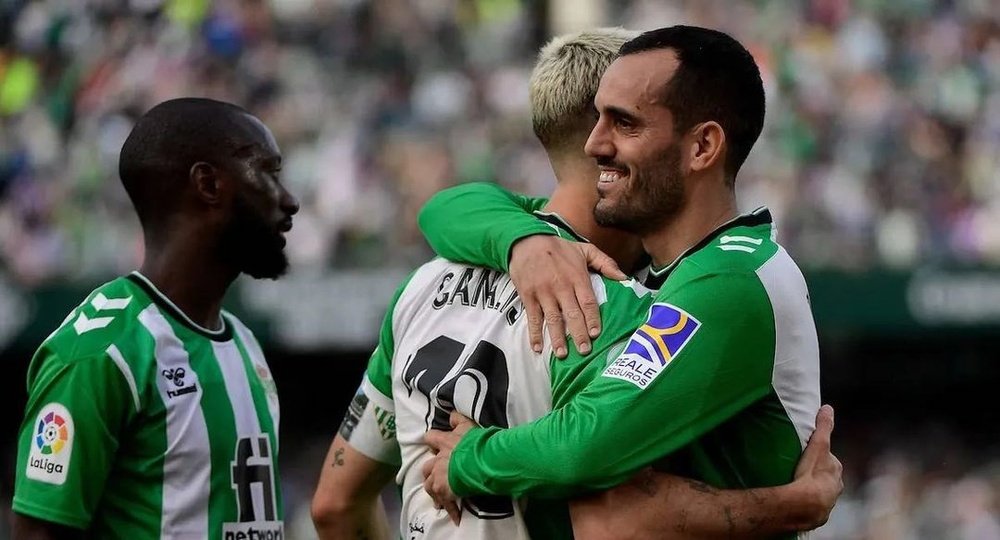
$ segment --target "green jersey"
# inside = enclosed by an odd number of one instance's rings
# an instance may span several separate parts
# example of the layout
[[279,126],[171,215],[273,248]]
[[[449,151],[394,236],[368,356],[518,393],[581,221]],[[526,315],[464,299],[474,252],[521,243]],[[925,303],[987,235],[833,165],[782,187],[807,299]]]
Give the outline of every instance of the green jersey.
[[[641,467],[651,464],[728,489],[780,485],[790,481],[820,404],[818,345],[804,278],[785,250],[776,243],[769,213],[762,209],[721,226],[667,267],[650,272],[647,284],[661,287],[645,317],[633,321],[634,332],[625,347],[597,377],[554,412],[534,422],[509,429],[487,428],[471,430],[451,455],[450,483],[458,496],[488,493],[521,496],[563,497],[593,489],[604,489],[622,482]],[[484,245],[480,239],[470,237],[469,214],[482,205],[468,194],[480,190],[480,199],[501,200],[494,187],[464,185],[466,206],[435,207],[432,211],[448,213],[449,218],[420,220],[433,248],[444,246],[435,238],[447,233],[451,245],[463,243],[467,248]],[[479,250],[477,263],[495,264],[503,249]],[[530,216],[523,215],[506,230],[526,230]],[[440,227],[453,220],[464,227]],[[518,238],[507,237],[508,248]]]
[[160,538],[279,539],[283,537],[282,508],[277,469],[279,409],[276,388],[254,334],[232,315],[223,312],[221,331],[211,331],[193,323],[145,278],[135,272],[99,287],[45,340],[32,360],[28,374],[28,401],[18,443],[17,475],[13,507],[18,513],[87,531],[96,538]]

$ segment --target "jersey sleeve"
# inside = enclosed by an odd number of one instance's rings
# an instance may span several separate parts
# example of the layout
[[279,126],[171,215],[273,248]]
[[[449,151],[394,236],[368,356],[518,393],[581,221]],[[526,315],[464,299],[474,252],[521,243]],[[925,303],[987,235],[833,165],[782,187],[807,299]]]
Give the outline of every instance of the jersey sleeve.
[[434,251],[445,259],[507,271],[511,248],[519,240],[536,234],[555,235],[553,228],[535,218],[531,213],[542,208],[548,201],[542,198],[532,198],[510,192],[496,184],[479,182],[464,184],[439,192],[428,201],[420,212],[418,219],[421,230]]
[[632,334],[623,352],[565,406],[532,423],[506,430],[477,428],[469,432],[453,452],[449,473],[451,486],[458,496],[483,493],[519,496],[564,497],[590,489],[604,489],[621,483],[637,470],[689,444],[766,395],[770,390],[774,345],[773,317],[764,289],[754,275],[726,274],[701,276],[681,286],[676,293],[660,294],[650,309],[646,322]]
[[412,278],[412,273],[395,292],[390,302],[380,327],[378,343],[370,359],[361,385],[351,403],[338,432],[355,449],[376,461],[398,466],[401,462],[400,452],[396,434],[396,418],[392,392],[392,360],[395,353],[394,324],[396,309],[400,297]]
[[28,385],[28,401],[18,439],[18,455],[13,509],[19,513],[43,520],[77,528],[86,528],[100,500],[119,445],[119,436],[137,412],[139,403],[121,369],[107,353],[80,358],[62,359],[54,352],[41,349],[34,359]]
[[380,342],[369,361],[368,368],[360,386],[350,405],[339,430],[342,437],[354,448],[363,454],[379,462],[397,466],[401,464],[400,450],[396,436],[396,418],[392,396],[391,372],[391,362],[393,347],[391,326],[392,310],[385,317],[380,335]]

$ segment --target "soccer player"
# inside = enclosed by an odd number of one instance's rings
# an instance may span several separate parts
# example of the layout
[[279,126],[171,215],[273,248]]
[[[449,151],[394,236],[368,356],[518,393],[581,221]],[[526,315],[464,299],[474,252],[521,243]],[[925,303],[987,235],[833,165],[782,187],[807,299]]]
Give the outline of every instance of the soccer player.
[[280,182],[281,153],[269,129],[259,120],[236,105],[206,99],[184,98],[160,103],[140,118],[121,148],[119,175],[141,221],[146,253],[140,270],[96,288],[40,346],[28,370],[28,400],[19,440],[14,502],[14,538],[161,538],[280,539],[284,535],[277,466],[279,408],[275,386],[256,338],[238,319],[220,308],[225,291],[242,272],[257,278],[278,278],[289,265],[282,248],[299,204]]
[[820,407],[818,345],[804,280],[797,266],[776,242],[769,213],[764,208],[741,217],[736,210],[734,187],[736,175],[763,127],[764,94],[759,72],[750,54],[727,34],[702,28],[678,26],[648,32],[626,43],[602,79],[594,102],[600,117],[585,146],[601,170],[594,215],[598,223],[638,233],[655,266],[647,283],[659,290],[647,312],[631,324],[635,331],[593,382],[558,409],[536,422],[508,429],[464,425],[455,433],[433,432],[426,439],[441,452],[424,466],[427,489],[444,505],[458,495],[567,496],[583,488],[601,489],[616,485],[650,463],[727,489],[779,485],[791,479]]
[[[422,437],[431,428],[447,428],[449,411],[457,409],[473,416],[482,424],[505,427],[524,423],[562,404],[601,371],[615,344],[626,340],[650,306],[652,294],[634,281],[592,280],[606,324],[590,358],[575,354],[565,361],[554,361],[550,347],[537,356],[529,348],[526,322],[519,298],[507,274],[438,259],[419,268],[398,291],[389,308],[367,374],[325,462],[313,504],[313,516],[322,538],[386,537],[377,495],[398,468],[403,500],[400,533],[405,538],[569,538],[565,502],[500,498],[470,498],[464,501],[465,515],[456,528],[423,491],[420,466],[431,457]],[[635,236],[596,225],[590,210],[598,198],[593,186],[599,170],[582,150],[596,119],[591,107],[600,77],[630,34],[620,30],[601,30],[558,38],[542,50],[530,83],[534,130],[547,151],[559,184],[550,202],[532,217],[531,224],[581,242],[586,237],[610,251],[624,268],[632,268],[644,256]],[[614,509],[642,525],[651,507],[660,523],[675,525],[686,515],[689,532],[728,534],[727,512],[738,520],[741,533],[762,524],[771,533],[819,525],[840,487],[837,473],[818,481],[804,473],[798,483],[756,493],[737,491],[706,495],[698,486],[664,475],[643,477],[646,487],[660,491],[657,497]],[[577,536],[586,538],[588,531],[576,529]],[[597,505],[591,500],[582,503],[589,509]]]

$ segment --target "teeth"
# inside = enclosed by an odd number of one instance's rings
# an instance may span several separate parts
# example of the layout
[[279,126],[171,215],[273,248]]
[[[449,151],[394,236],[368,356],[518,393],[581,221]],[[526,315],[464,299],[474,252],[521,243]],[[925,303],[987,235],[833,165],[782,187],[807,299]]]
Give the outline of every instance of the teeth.
[[622,175],[620,173],[613,171],[602,171],[599,178],[600,182],[608,183],[612,183],[620,179]]

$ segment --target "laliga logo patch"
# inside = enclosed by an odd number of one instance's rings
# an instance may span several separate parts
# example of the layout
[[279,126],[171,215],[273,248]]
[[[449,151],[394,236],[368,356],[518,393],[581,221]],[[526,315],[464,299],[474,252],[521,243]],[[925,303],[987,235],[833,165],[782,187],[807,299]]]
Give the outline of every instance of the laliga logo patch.
[[621,355],[607,366],[603,373],[604,377],[618,378],[629,382],[644,390],[666,367],[691,339],[700,327],[700,322],[682,309],[665,303],[656,303],[651,306],[649,318],[632,336]]
[[28,478],[57,485],[61,485],[65,482],[73,446],[74,428],[72,417],[69,412],[63,405],[54,402],[48,404],[43,407],[37,419],[37,425],[28,458],[26,474]]

